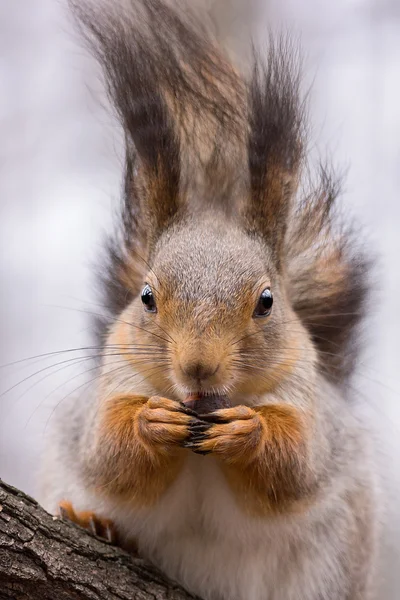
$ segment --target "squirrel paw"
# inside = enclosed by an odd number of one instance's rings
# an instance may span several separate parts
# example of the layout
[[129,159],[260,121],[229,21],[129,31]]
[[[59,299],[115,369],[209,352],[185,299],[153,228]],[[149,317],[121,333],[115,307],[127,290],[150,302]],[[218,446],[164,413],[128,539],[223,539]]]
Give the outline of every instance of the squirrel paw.
[[137,418],[139,436],[148,443],[159,445],[182,445],[189,437],[189,431],[190,424],[196,421],[196,413],[178,402],[161,397],[155,396],[149,399],[143,406],[138,413]]
[[196,453],[203,454],[213,453],[218,454],[226,460],[232,462],[248,461],[257,452],[262,439],[263,428],[259,414],[251,408],[242,405],[233,408],[221,409],[205,415],[199,415],[200,422],[191,426],[191,434],[188,440],[184,443],[184,447],[190,449]]
[[115,527],[112,521],[98,516],[93,512],[89,511],[75,512],[71,502],[67,501],[63,501],[59,503],[59,516],[64,520],[69,520],[87,530],[93,534],[104,539],[111,544],[116,545],[118,540]]

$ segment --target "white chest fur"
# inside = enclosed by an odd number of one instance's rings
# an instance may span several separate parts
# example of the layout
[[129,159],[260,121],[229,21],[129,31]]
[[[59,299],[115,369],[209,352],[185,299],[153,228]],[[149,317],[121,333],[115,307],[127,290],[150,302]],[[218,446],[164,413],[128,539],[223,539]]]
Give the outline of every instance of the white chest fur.
[[[213,458],[193,455],[187,462],[185,469],[157,506],[149,510],[131,511],[112,510],[113,517],[123,531],[138,541],[141,554],[147,557],[167,574],[206,600],[310,600],[327,597],[319,595],[326,586],[336,588],[335,581],[340,575],[334,563],[340,544],[340,533],[312,525],[311,514],[274,518],[258,518],[247,516],[238,506]],[[325,550],[321,555],[321,543]]]

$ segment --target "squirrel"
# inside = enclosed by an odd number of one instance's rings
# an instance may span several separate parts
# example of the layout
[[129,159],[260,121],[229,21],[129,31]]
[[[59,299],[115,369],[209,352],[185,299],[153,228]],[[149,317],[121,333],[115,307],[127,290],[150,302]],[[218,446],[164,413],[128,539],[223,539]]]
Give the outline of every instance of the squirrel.
[[357,416],[348,385],[356,364],[360,329],[368,295],[369,261],[350,225],[342,222],[335,207],[340,188],[332,172],[321,166],[311,178],[307,158],[307,104],[302,92],[300,60],[295,45],[286,37],[271,37],[263,59],[255,51],[251,70],[242,73],[196,10],[159,0],[126,0],[117,2],[69,0],[82,32],[102,67],[108,92],[125,133],[125,170],[122,206],[118,227],[106,245],[106,261],[101,270],[103,317],[95,323],[100,352],[98,375],[88,394],[64,402],[54,422],[44,463],[42,498],[45,507],[138,552],[190,592],[206,600],[369,600],[373,598],[379,542],[379,487],[368,433]]

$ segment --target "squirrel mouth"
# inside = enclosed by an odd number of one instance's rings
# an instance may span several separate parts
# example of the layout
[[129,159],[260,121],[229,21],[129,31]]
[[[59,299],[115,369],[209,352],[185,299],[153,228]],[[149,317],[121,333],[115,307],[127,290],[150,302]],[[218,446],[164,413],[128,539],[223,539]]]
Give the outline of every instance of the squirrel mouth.
[[199,414],[208,414],[217,410],[232,407],[228,396],[221,394],[190,393],[183,402],[187,407]]

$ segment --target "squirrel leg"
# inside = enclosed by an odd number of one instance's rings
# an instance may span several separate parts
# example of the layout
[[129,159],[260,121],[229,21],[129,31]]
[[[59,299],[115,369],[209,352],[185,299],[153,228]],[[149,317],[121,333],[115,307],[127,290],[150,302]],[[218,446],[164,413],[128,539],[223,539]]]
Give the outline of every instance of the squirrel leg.
[[75,511],[71,502],[64,500],[59,503],[59,515],[61,519],[71,521],[94,534],[106,540],[110,543],[116,545],[118,544],[118,537],[116,529],[113,522],[111,520],[101,517],[90,511],[85,511],[77,512]]
[[183,464],[185,453],[182,449],[182,445],[189,435],[189,427],[196,418],[195,413],[178,402],[157,396],[149,398],[143,396],[127,395],[120,395],[109,400],[101,407],[95,441],[86,462],[86,472],[88,483],[97,493],[126,500],[139,506],[148,506],[155,502],[174,480]]
[[297,408],[282,403],[265,405],[254,409],[244,406],[222,409],[201,417],[203,423],[195,426],[195,430],[185,447],[202,454],[212,453],[219,459],[221,467],[238,499],[250,512],[261,515],[273,511],[281,511],[294,502],[306,499],[311,493],[311,472],[307,457],[307,430],[304,417]]

